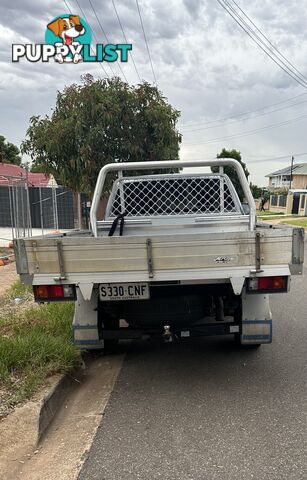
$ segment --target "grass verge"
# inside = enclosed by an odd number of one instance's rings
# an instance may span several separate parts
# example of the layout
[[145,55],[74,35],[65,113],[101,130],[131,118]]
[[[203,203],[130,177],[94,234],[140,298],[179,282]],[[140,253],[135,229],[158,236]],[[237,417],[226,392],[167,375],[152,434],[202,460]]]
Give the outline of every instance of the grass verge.
[[30,289],[17,281],[0,301],[0,415],[5,413],[11,407],[31,397],[48,376],[58,372],[68,372],[74,368],[80,360],[80,354],[77,348],[71,343],[71,324],[74,306],[73,302],[53,303],[41,305],[35,304]]
[[281,223],[285,224],[289,224],[295,226],[307,228],[307,218],[305,217],[304,217],[299,219],[299,218],[292,220],[282,221]]

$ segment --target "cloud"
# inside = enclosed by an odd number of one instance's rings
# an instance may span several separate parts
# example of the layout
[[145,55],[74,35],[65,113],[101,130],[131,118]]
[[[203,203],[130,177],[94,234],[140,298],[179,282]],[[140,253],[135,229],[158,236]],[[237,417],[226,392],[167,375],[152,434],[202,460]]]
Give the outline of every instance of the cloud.
[[[148,42],[159,87],[172,104],[183,113],[179,124],[184,134],[181,158],[199,158],[215,156],[223,147],[240,149],[246,161],[261,156],[273,157],[295,152],[304,152],[306,120],[275,129],[266,130],[255,135],[230,139],[211,144],[203,144],[207,139],[232,135],[290,119],[306,112],[306,103],[265,116],[236,122],[231,125],[218,123],[210,130],[191,132],[184,125],[211,121],[260,108],[294,96],[305,91],[269,59],[236,24],[217,2],[209,0],[139,0]],[[64,2],[29,0],[2,0],[0,7],[0,133],[18,144],[24,138],[30,116],[49,114],[54,106],[57,92],[67,84],[79,81],[81,74],[89,72],[97,78],[104,75],[99,64],[59,65],[53,62],[46,64],[22,61],[16,65],[11,63],[11,43],[43,42],[46,25],[52,18],[67,11]],[[253,2],[240,0],[239,5],[246,12],[293,64],[307,76],[307,0],[257,0]],[[127,38],[133,45],[133,55],[140,77],[152,82],[153,77],[135,3],[130,0],[116,0],[116,6]],[[123,42],[123,35],[111,2],[92,1],[97,15],[110,41],[116,43]],[[249,164],[253,182],[265,184],[264,174],[279,167],[278,160],[267,163],[257,162]],[[78,0],[99,42],[104,43],[105,37],[87,0]],[[121,67],[132,84],[138,82],[138,77],[131,61]],[[73,12],[82,15],[75,1],[66,0]],[[118,66],[112,65],[113,71],[119,74]],[[105,64],[106,70],[112,75],[110,68]]]
[[188,12],[193,18],[197,18],[198,17],[201,5],[201,0],[184,0],[183,3],[185,6]]

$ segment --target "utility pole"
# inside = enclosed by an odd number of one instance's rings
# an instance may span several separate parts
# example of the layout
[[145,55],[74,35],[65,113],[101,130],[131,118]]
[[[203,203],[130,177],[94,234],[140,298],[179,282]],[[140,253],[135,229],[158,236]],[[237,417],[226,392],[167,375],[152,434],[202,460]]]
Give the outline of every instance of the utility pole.
[[290,181],[289,190],[291,189],[292,183],[292,174],[293,168],[294,156],[292,156],[291,162],[290,177]]

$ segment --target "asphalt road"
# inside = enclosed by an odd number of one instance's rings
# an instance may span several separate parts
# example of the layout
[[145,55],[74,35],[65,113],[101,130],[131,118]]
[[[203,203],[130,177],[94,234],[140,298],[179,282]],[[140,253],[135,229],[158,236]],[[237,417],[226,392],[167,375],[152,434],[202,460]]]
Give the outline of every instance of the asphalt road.
[[129,350],[100,427],[80,475],[79,480],[157,480],[251,480],[298,480],[306,478],[306,415],[306,336],[307,314],[307,277],[293,277],[290,294],[271,296],[271,304],[273,312],[273,344],[261,346],[257,351],[240,351],[235,348],[231,338],[205,338],[178,344],[134,343]]

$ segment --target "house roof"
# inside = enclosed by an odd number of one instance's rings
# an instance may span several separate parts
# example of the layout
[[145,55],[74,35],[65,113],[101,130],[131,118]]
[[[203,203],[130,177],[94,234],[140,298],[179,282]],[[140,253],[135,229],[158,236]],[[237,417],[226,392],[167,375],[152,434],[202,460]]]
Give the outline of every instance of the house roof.
[[[307,175],[307,163],[302,163],[298,164],[294,164],[292,170],[292,175]],[[271,177],[281,175],[291,175],[291,165],[287,167],[279,170],[266,175],[266,177]]]
[[42,173],[29,173],[28,176],[28,185],[31,186],[47,186],[50,180],[50,175],[49,175]]
[[14,176],[18,177],[26,175],[25,174],[25,169],[24,169],[21,167],[16,165],[3,163],[0,163],[0,175],[9,176]]
[[[41,173],[34,173],[28,172],[22,167],[12,164],[0,163],[0,185],[11,185],[15,183],[17,179],[13,178],[9,179],[5,177],[18,177],[26,179],[28,186],[48,186],[51,176],[47,174]],[[54,182],[56,186],[56,182],[54,181]]]

